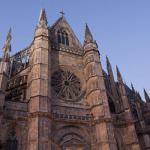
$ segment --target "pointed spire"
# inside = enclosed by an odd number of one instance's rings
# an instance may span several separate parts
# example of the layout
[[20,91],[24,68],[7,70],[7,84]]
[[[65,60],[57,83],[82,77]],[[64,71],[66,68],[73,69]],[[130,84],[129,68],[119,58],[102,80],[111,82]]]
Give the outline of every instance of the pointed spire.
[[137,95],[140,101],[141,100],[142,102],[142,100],[141,96],[139,92],[137,92]]
[[117,65],[116,64],[117,75],[118,83],[123,84],[122,76],[121,75]]
[[107,56],[106,57],[107,69],[109,75],[113,77],[114,79],[113,74],[113,73],[111,65],[109,60]]
[[85,37],[84,45],[84,49],[85,51],[92,50],[98,50],[98,46],[96,42],[96,41],[93,40],[93,37],[87,24],[86,23]]
[[107,56],[106,54],[106,60],[108,73],[110,69],[110,67],[112,72],[112,68],[109,60]]
[[150,103],[150,99],[144,87],[144,92],[145,98],[147,103]]
[[41,27],[47,27],[47,19],[45,11],[45,9],[41,8],[39,20],[39,22],[38,26]]
[[7,34],[6,42],[3,48],[4,55],[3,56],[3,60],[6,61],[7,61],[9,57],[9,53],[11,52],[11,27],[9,30],[8,36]]
[[86,22],[86,24],[85,37],[86,42],[93,42],[93,37],[87,24]]
[[135,90],[133,84],[131,82],[131,86],[133,94],[135,94]]
[[6,41],[7,40],[9,40],[10,39],[11,41],[11,31],[11,27],[10,27],[7,37]]

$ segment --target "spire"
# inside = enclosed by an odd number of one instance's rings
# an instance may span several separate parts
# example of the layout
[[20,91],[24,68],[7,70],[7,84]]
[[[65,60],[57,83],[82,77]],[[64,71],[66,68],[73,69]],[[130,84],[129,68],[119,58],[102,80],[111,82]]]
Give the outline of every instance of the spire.
[[133,94],[135,94],[135,90],[133,84],[131,82],[131,86]]
[[142,100],[141,96],[139,92],[137,92],[138,99],[142,101]]
[[107,68],[109,75],[110,73],[111,71],[112,73],[112,68],[109,60],[107,56],[106,57]]
[[107,56],[106,55],[106,60],[108,73],[109,77],[110,86],[112,91],[113,96],[116,100],[118,97],[117,90],[116,89],[116,85],[114,79],[113,73],[111,65]]
[[47,19],[45,11],[45,9],[41,8],[39,20],[39,22],[38,26],[41,27],[47,27]]
[[145,98],[147,103],[150,103],[150,99],[144,87],[144,92]]
[[98,47],[96,41],[93,40],[93,37],[87,24],[86,23],[85,37],[84,46],[84,50],[86,51],[94,49],[92,50],[98,50]]
[[136,102],[141,102],[142,100],[140,95],[139,92],[135,91],[133,84],[131,82],[131,86],[134,100],[138,101]]
[[113,82],[114,80],[113,73],[111,65],[109,60],[107,56],[106,57],[107,68],[108,74],[113,78]]
[[3,48],[4,55],[3,56],[3,60],[6,61],[7,61],[9,57],[9,53],[11,52],[11,27],[10,29],[6,39],[6,42]]
[[11,41],[11,26],[10,28],[7,36],[7,40],[10,39]]
[[86,42],[93,42],[93,37],[87,24],[86,22],[86,24],[85,37]]
[[116,64],[117,75],[118,83],[123,84],[122,76],[121,75],[117,65]]

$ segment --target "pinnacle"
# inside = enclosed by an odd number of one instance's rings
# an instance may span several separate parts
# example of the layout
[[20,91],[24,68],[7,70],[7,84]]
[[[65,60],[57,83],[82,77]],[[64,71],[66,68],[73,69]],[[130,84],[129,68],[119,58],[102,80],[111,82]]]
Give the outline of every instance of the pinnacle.
[[41,8],[39,20],[39,25],[40,25],[42,21],[44,24],[42,24],[47,26],[47,19],[45,11],[45,9]]
[[106,56],[107,68],[111,67],[110,61],[109,60],[107,56],[106,54]]
[[11,29],[10,27],[6,40],[6,42],[3,49],[5,49],[2,51],[6,51],[5,50],[8,46],[11,47],[10,45],[11,45],[10,41],[11,43]]
[[89,28],[86,22],[86,34],[90,34],[92,36]]
[[3,60],[6,61],[9,59],[9,54],[11,51],[11,29],[10,27],[6,40],[6,42],[3,48],[4,55],[3,56]]
[[144,87],[144,92],[145,98],[147,102],[150,102],[150,99]]
[[10,39],[11,39],[11,26],[10,28],[7,36],[7,40]]
[[93,37],[87,24],[86,22],[86,24],[85,37],[86,42],[93,42]]
[[109,60],[107,56],[106,57],[107,69],[109,75],[113,75],[112,68]]
[[47,20],[46,16],[45,9],[42,9],[42,10],[41,18],[39,19]]
[[132,92],[135,93],[135,90],[133,84],[131,83]]
[[142,100],[141,97],[140,93],[138,91],[137,94],[140,100]]
[[117,76],[122,78],[118,67],[116,64]]
[[123,83],[122,77],[119,70],[118,66],[116,65],[117,74],[118,82]]

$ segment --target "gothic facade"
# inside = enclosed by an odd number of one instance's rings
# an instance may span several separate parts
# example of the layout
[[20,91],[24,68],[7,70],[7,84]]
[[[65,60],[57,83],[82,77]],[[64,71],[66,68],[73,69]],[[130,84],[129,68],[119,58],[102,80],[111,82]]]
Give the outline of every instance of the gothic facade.
[[50,27],[47,26],[46,10],[42,9],[40,15],[39,23],[35,30],[33,41],[30,46],[10,57],[11,47],[11,29],[9,32],[3,50],[3,56],[0,60],[0,140],[6,143],[5,150],[150,150],[150,98],[144,89],[146,102],[142,100],[139,93],[135,91],[133,85],[131,90],[127,85],[123,83],[122,77],[117,66],[117,74],[118,82],[114,81],[112,68],[108,58],[106,56],[108,74],[102,68],[97,44],[94,40],[88,26],[86,25],[84,46],[82,46],[63,15]]

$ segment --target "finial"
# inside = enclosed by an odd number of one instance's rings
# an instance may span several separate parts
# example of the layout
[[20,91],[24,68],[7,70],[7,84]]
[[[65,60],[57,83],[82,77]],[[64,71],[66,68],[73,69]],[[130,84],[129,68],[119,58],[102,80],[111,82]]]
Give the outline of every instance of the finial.
[[62,18],[63,17],[65,13],[63,11],[59,12],[62,14]]

